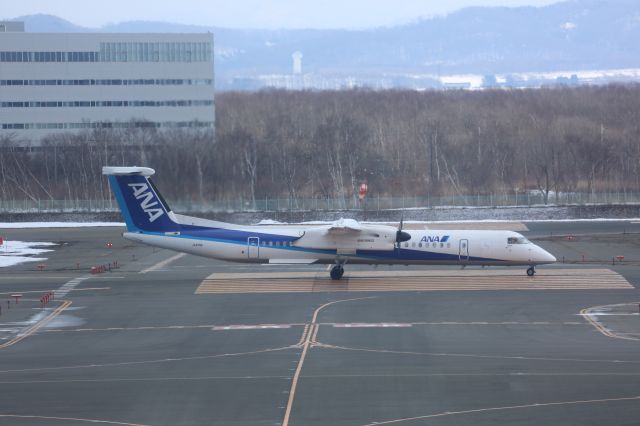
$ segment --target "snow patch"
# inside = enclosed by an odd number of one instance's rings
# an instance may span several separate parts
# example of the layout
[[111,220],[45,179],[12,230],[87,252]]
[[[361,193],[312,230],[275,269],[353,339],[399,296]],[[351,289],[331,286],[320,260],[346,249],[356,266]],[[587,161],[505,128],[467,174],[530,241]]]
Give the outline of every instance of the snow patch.
[[12,229],[35,228],[65,228],[88,227],[124,227],[126,223],[114,222],[18,222],[4,223],[0,222],[0,229]]
[[[524,219],[475,219],[453,220],[433,220],[429,221],[403,220],[404,224],[420,225],[437,224],[452,224],[475,223],[557,223],[590,222],[640,222],[640,218],[623,218],[625,219],[616,218],[570,219]],[[332,225],[336,221],[315,221],[293,222],[280,222],[272,221],[276,224],[285,225],[306,225],[310,226],[315,225]],[[371,222],[373,221],[359,221],[358,223],[369,225],[388,224],[390,221]],[[265,224],[268,224],[269,220],[264,220]]]
[[262,219],[264,220],[260,220],[256,225],[276,225],[283,224],[285,223],[274,220],[268,219]]
[[3,245],[0,248],[0,268],[11,266],[26,262],[41,261],[47,260],[47,258],[33,257],[31,256],[52,251],[54,250],[41,248],[39,247],[45,247],[54,246],[58,244],[47,242],[32,242],[10,241],[4,241]]

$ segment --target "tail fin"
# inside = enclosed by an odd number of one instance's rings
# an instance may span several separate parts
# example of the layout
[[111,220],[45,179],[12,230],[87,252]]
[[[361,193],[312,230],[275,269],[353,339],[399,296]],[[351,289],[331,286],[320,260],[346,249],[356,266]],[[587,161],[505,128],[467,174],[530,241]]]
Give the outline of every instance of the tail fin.
[[176,232],[180,230],[180,226],[175,220],[173,214],[164,200],[151,181],[149,177],[155,173],[154,169],[143,167],[103,167],[102,171],[103,175],[107,175],[112,189],[124,217],[129,232]]

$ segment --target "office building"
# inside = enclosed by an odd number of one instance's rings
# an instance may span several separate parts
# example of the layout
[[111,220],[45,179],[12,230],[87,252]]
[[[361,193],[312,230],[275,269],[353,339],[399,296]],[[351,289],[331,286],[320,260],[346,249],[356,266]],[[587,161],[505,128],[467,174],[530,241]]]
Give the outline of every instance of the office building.
[[13,135],[18,138],[36,142],[46,134],[104,127],[118,128],[135,127],[154,127],[158,129],[183,128],[214,128],[214,100],[213,34],[30,33],[25,31],[22,23],[0,22],[0,136]]

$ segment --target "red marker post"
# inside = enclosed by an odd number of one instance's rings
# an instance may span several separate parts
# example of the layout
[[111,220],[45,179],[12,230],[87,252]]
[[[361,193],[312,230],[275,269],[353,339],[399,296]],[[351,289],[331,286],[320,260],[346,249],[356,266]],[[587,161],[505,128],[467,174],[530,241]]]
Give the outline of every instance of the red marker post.
[[362,183],[360,186],[358,194],[359,200],[362,202],[365,198],[368,191],[368,186],[366,183]]

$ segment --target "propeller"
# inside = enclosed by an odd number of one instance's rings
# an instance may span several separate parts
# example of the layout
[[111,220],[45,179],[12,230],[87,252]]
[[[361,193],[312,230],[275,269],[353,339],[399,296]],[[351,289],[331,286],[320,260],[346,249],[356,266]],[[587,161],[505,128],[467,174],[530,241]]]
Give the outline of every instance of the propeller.
[[403,225],[403,217],[402,215],[401,220],[398,229],[396,233],[396,243],[401,243],[407,241],[411,239],[411,235],[409,233],[405,232],[402,231]]

